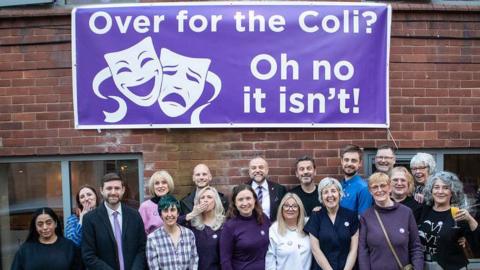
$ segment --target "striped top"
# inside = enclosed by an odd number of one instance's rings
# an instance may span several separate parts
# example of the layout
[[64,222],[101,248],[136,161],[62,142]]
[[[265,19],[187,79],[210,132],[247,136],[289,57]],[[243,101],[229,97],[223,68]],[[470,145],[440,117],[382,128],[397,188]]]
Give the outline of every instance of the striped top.
[[80,247],[82,238],[82,226],[79,222],[79,218],[75,215],[73,213],[67,220],[66,226],[65,229],[65,238],[69,239],[78,247]]

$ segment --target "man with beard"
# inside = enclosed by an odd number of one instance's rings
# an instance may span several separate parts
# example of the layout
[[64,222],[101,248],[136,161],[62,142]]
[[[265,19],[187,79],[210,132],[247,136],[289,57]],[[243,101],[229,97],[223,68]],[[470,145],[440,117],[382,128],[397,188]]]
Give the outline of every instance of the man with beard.
[[272,222],[276,220],[278,206],[286,191],[285,187],[276,183],[267,180],[269,170],[267,161],[261,157],[256,157],[249,161],[249,175],[251,180],[248,184],[252,186],[256,193],[259,204],[262,206],[263,211],[269,218]]
[[129,207],[121,202],[125,189],[123,180],[115,173],[108,173],[102,177],[101,186],[101,192],[104,202],[84,216],[83,221],[82,257],[87,269],[120,269],[118,270],[133,269],[144,270],[146,266],[146,256],[145,252],[146,238],[143,222],[139,213],[134,209]]
[[379,147],[378,147],[374,162],[375,162],[376,171],[379,172],[383,172],[387,174],[389,174],[393,167],[394,167],[396,160],[396,158],[394,150],[391,146],[387,145],[383,145]]
[[[205,187],[209,186],[209,185],[212,180],[212,176],[208,166],[204,164],[197,164],[193,170],[192,179],[195,185],[195,190],[190,193],[186,196],[180,201],[180,208],[181,206],[180,213],[181,215],[185,215],[193,211],[194,205],[194,200],[196,195],[198,191]],[[219,192],[220,198],[225,211],[225,213],[228,209],[228,201],[223,194]]]
[[304,206],[305,210],[305,216],[309,217],[312,211],[315,207],[320,206],[319,197],[317,186],[314,181],[314,177],[316,173],[316,168],[314,159],[308,156],[303,156],[296,161],[296,169],[295,174],[299,181],[300,185],[293,188],[290,192],[297,194],[301,200]]
[[341,206],[356,212],[360,215],[367,209],[372,206],[373,199],[369,191],[367,182],[358,175],[358,172],[361,166],[363,151],[359,146],[350,144],[341,149],[341,164],[344,176],[344,179],[341,181],[344,194],[340,202],[340,206]]

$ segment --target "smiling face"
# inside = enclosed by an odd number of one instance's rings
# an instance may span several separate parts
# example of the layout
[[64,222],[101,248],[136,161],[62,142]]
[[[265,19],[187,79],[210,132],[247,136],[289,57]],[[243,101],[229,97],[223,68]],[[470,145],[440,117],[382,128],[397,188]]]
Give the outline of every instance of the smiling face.
[[304,160],[306,161],[302,161],[298,162],[296,170],[296,176],[299,180],[301,184],[306,185],[310,185],[313,181],[316,171],[312,162],[308,160]]
[[322,199],[322,201],[325,207],[329,209],[334,209],[338,207],[339,205],[340,195],[339,191],[335,185],[331,184],[322,189],[321,193]]
[[159,98],[162,81],[162,68],[154,48],[151,37],[148,37],[131,47],[121,51],[105,54],[104,57],[108,65],[115,84],[122,94],[137,105],[146,107],[154,104]]
[[452,193],[449,185],[446,184],[446,183],[439,179],[437,179],[433,184],[432,189],[432,193],[434,204],[438,206],[442,205],[443,206],[449,206],[452,197]]
[[391,189],[392,191],[391,184],[387,181],[372,181],[374,182],[369,182],[369,190],[374,199],[376,204],[381,206],[385,205],[391,200],[390,197]]
[[252,159],[249,164],[249,175],[251,179],[260,184],[265,180],[268,175],[268,171],[269,171],[267,162],[262,158],[258,157],[253,159]]
[[295,200],[296,199],[290,198],[285,201],[285,202],[282,206],[282,212],[283,218],[287,221],[291,220],[296,222],[298,220],[299,212],[299,206]]
[[102,188],[101,189],[101,193],[105,201],[109,204],[112,209],[115,209],[116,207],[120,202],[122,198],[125,191],[125,187],[122,185],[122,181],[118,180],[113,180],[104,183]]
[[192,58],[181,55],[162,47],[160,55],[160,61],[163,67],[163,80],[162,87],[159,99],[159,104],[162,111],[169,117],[176,117],[182,115],[190,109],[200,97],[203,93],[208,70],[211,60],[203,58]]
[[55,230],[57,226],[57,224],[50,215],[46,214],[40,214],[36,219],[35,223],[37,232],[38,232],[40,238],[39,241],[42,242],[46,242],[52,238],[55,234]]
[[255,200],[254,196],[250,190],[241,190],[237,195],[235,199],[235,206],[241,216],[248,217],[252,215],[255,204]]
[[391,176],[392,186],[392,195],[396,198],[403,198],[407,196],[408,196],[409,190],[409,184],[407,178],[403,172],[399,171],[394,171]]
[[199,164],[194,168],[192,177],[193,181],[197,187],[198,188],[203,188],[207,186],[208,186],[212,179],[212,176],[209,169],[206,165],[202,164]]
[[391,149],[379,149],[377,152],[375,159],[375,166],[377,170],[378,171],[382,172],[387,173],[392,169],[396,161],[395,159],[395,155],[392,151]]
[[178,210],[175,206],[171,206],[170,208],[164,209],[161,210],[161,217],[165,225],[170,226],[172,226],[176,224],[179,214],[178,215]]
[[199,201],[201,204],[206,203],[208,206],[205,212],[209,212],[213,210],[215,207],[215,196],[214,192],[210,190],[205,190],[200,196]]
[[81,206],[82,204],[82,209],[89,209],[96,206],[97,198],[95,194],[90,188],[85,187],[81,189],[79,193],[79,199]]
[[343,172],[346,177],[351,177],[355,175],[357,173],[361,166],[361,161],[360,156],[358,152],[348,152],[344,153],[342,158],[341,160],[341,164]]
[[158,198],[159,197],[163,196],[169,192],[169,189],[167,180],[163,178],[160,178],[155,180],[153,185],[155,194]]
[[416,164],[416,165],[411,167],[411,170],[416,182],[422,185],[424,185],[429,176],[429,168],[426,164],[422,163],[420,164]]

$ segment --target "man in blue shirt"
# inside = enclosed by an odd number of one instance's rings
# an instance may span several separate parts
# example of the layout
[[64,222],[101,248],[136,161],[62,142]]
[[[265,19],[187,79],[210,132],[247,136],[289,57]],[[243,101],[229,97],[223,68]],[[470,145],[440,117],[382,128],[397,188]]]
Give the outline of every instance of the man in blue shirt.
[[368,184],[358,173],[359,169],[361,168],[363,151],[359,146],[350,144],[341,149],[341,165],[344,175],[344,179],[341,181],[344,195],[340,202],[340,206],[341,206],[356,212],[360,215],[367,209],[372,206],[373,199],[368,189]]

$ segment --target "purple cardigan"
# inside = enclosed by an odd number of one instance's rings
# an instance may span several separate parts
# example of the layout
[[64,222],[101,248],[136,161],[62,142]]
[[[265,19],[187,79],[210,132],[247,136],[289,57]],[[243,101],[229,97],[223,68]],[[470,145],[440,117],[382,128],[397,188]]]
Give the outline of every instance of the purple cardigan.
[[144,228],[147,235],[151,233],[155,230],[163,225],[163,221],[160,216],[158,212],[158,205],[153,202],[154,201],[148,200],[143,202],[140,206],[138,210],[142,219],[144,224]]
[[382,208],[376,205],[368,209],[361,215],[360,224],[358,261],[360,270],[380,269],[385,270],[398,270],[398,265],[388,245],[382,230],[375,214],[374,207],[378,211],[391,242],[401,262],[404,266],[410,263],[413,264],[415,270],[423,270],[424,261],[422,247],[419,239],[417,226],[414,217],[410,208],[395,202],[392,207]]

